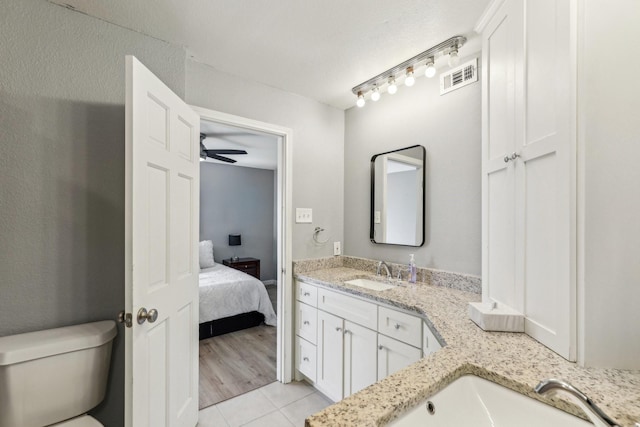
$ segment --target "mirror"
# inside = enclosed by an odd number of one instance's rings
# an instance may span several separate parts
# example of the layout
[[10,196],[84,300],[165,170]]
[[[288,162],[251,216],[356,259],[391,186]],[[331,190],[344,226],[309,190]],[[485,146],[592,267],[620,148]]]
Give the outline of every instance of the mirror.
[[423,146],[417,145],[388,152],[374,155],[371,159],[371,197],[370,238],[373,243],[412,246],[422,246],[424,242],[424,232],[425,224],[424,219],[425,193],[424,189],[425,175],[426,151]]

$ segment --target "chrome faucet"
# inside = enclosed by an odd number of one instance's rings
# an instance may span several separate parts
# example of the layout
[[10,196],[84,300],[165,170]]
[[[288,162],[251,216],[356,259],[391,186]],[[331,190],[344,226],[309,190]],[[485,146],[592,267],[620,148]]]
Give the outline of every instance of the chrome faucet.
[[573,403],[580,407],[590,420],[596,427],[619,427],[619,425],[608,416],[590,399],[575,387],[568,383],[557,379],[548,379],[540,382],[534,389],[536,393],[545,396],[549,396],[562,395],[568,398]]
[[391,268],[385,261],[379,261],[378,265],[377,266],[376,275],[380,276],[382,267],[384,266],[385,270],[386,270],[387,280],[390,281],[392,277]]

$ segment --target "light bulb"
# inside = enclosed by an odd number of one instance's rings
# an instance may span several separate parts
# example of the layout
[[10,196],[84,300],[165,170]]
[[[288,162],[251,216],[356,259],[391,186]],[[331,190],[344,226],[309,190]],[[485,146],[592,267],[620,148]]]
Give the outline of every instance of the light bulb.
[[358,98],[356,104],[357,106],[361,108],[362,107],[365,105],[364,94],[363,96],[362,92],[358,92]]
[[377,87],[375,88],[374,88],[372,93],[371,96],[371,100],[375,102],[379,100],[380,98],[380,93]]
[[405,85],[409,87],[414,85],[415,81],[415,79],[413,71],[413,67],[408,67],[407,69],[405,81]]
[[436,72],[436,67],[435,69],[433,58],[432,58],[427,61],[426,65],[425,74],[426,77],[431,78],[435,76]]
[[392,95],[396,93],[397,91],[397,86],[394,78],[392,77],[390,77],[388,83],[388,85],[387,92]]
[[448,64],[451,68],[459,64],[460,60],[458,56],[458,52],[457,48],[453,47],[449,54]]

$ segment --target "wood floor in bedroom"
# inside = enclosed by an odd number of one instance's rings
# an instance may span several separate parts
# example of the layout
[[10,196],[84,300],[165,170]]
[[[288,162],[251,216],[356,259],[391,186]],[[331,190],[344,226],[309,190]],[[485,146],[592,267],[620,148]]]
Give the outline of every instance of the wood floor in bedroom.
[[276,380],[276,327],[262,325],[255,327],[203,340],[199,343],[199,363],[200,367],[199,382],[199,405],[200,409],[210,406],[233,397],[259,388]]

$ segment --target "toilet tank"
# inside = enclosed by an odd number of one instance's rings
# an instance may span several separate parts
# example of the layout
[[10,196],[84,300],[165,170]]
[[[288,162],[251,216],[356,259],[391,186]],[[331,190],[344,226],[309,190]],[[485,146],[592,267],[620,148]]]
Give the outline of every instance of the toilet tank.
[[10,336],[0,337],[0,427],[42,427],[81,415],[99,404],[104,398],[110,363],[112,342],[117,332],[115,321],[96,322]]

